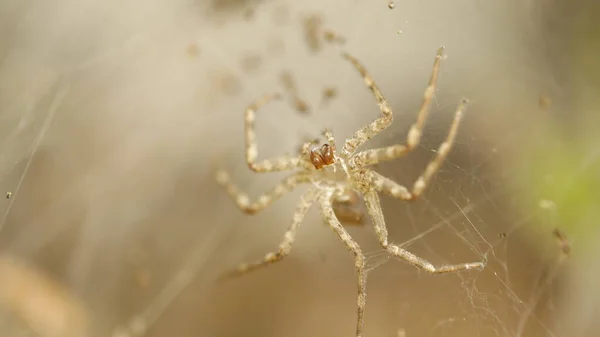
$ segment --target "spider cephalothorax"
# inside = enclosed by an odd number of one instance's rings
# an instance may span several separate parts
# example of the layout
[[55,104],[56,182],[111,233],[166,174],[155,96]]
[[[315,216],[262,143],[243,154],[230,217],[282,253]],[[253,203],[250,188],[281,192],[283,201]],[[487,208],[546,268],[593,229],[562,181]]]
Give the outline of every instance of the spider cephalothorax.
[[[315,203],[319,206],[322,217],[344,244],[354,255],[358,284],[358,302],[356,336],[361,336],[366,298],[366,276],[365,257],[360,247],[341,224],[341,215],[347,213],[350,219],[362,221],[362,213],[357,213],[355,208],[361,194],[381,246],[390,256],[398,258],[424,271],[434,274],[439,274],[484,268],[486,261],[444,265],[437,266],[398,245],[389,242],[387,230],[379,198],[379,192],[404,201],[415,200],[420,196],[451,150],[462,117],[468,102],[461,99],[445,141],[441,144],[433,158],[411,188],[407,188],[374,171],[371,166],[378,163],[403,157],[419,144],[423,128],[434,93],[444,48],[440,47],[436,56],[431,76],[416,121],[409,130],[405,143],[356,152],[358,148],[390,125],[392,121],[392,110],[371,77],[357,59],[347,54],[343,55],[358,71],[373,94],[383,115],[355,132],[345,143],[340,154],[336,154],[335,139],[329,130],[323,133],[328,143],[310,150],[314,142],[305,142],[298,156],[274,158],[257,162],[257,148],[254,124],[256,111],[263,105],[281,96],[274,94],[266,95],[246,108],[245,119],[246,161],[250,169],[256,172],[294,171],[279,184],[253,202],[231,182],[228,173],[222,170],[217,171],[216,180],[224,186],[239,208],[248,213],[253,214],[267,207],[286,193],[301,185],[308,185],[308,189],[297,205],[292,221],[277,250],[266,254],[263,259],[253,263],[241,265],[226,276],[239,275],[281,260],[290,253],[298,229],[310,207]],[[336,172],[336,164],[344,170],[333,174],[323,168],[332,167]]]

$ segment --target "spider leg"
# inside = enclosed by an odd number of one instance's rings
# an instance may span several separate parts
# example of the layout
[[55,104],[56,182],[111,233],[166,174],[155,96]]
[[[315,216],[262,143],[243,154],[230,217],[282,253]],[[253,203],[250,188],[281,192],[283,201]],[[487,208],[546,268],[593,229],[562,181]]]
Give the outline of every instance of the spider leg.
[[468,103],[467,99],[462,99],[460,104],[456,111],[454,119],[446,139],[439,147],[435,156],[429,163],[423,173],[417,179],[410,191],[405,187],[371,170],[366,171],[367,178],[376,186],[377,190],[402,200],[413,200],[421,196],[431,179],[439,169],[452,148],[457,134],[459,125]]
[[394,244],[388,243],[388,235],[383,214],[380,203],[379,197],[376,191],[371,191],[365,194],[365,202],[368,212],[373,220],[375,231],[381,245],[390,255],[397,257],[409,263],[415,267],[432,274],[440,274],[456,272],[467,270],[476,269],[483,270],[487,261],[474,262],[458,264],[448,264],[439,266],[435,266],[430,262]]
[[325,128],[322,134],[327,140],[332,149],[332,150],[335,154],[336,148],[336,143],[332,133],[330,129],[326,128],[326,130]]
[[390,196],[406,201],[410,201],[415,199],[415,197],[405,186],[401,185],[386,177],[374,171],[367,169],[364,174],[366,178],[370,185],[373,185],[376,191],[384,193]]
[[[348,139],[343,149],[344,154],[348,157],[355,153],[356,148],[382,131],[390,125],[393,119],[392,111],[385,99],[371,77],[363,66],[354,57],[344,53],[344,57],[352,63],[362,76],[366,84],[373,93],[379,105],[383,116],[357,131],[352,138]],[[405,147],[411,149],[419,143],[423,127],[428,115],[429,107],[435,92],[441,61],[445,49],[443,46],[438,49],[434,62],[429,82],[423,94],[423,100],[418,114],[416,123],[410,129],[407,139],[407,144]],[[401,151],[401,146],[395,152]]]
[[240,209],[246,213],[250,214],[254,214],[262,210],[267,207],[286,193],[291,191],[294,188],[301,183],[309,181],[307,175],[299,173],[292,174],[282,180],[282,181],[269,191],[260,196],[253,202],[251,202],[248,196],[244,193],[233,183],[231,181],[229,174],[223,170],[217,170],[216,175],[217,182],[226,189],[228,194],[235,202]]
[[308,157],[310,153],[310,147],[316,144],[318,144],[318,140],[316,139],[312,140],[310,140],[305,142],[300,149],[300,153],[303,158]]
[[284,156],[263,160],[257,163],[258,149],[256,139],[256,134],[254,129],[255,125],[256,111],[263,106],[273,100],[282,98],[279,94],[267,94],[257,100],[247,107],[245,114],[245,118],[244,122],[245,126],[245,141],[246,143],[245,156],[248,167],[255,172],[270,172],[287,170],[298,167],[302,162],[301,157],[294,157]]
[[221,276],[222,279],[238,276],[277,262],[281,260],[290,253],[296,234],[297,230],[302,222],[311,205],[315,202],[319,194],[319,189],[311,188],[300,200],[296,207],[292,222],[285,234],[283,239],[276,252],[268,252],[262,260],[248,264],[241,264],[234,270],[226,273]]
[[343,242],[350,251],[354,254],[355,260],[355,266],[358,284],[357,315],[356,336],[360,337],[362,334],[364,323],[364,311],[366,303],[366,281],[365,258],[358,243],[353,239],[341,224],[337,218],[333,209],[331,200],[333,192],[329,191],[320,197],[319,202],[323,218],[325,221]]
[[[420,142],[421,129],[418,128],[418,124],[414,124],[411,128],[406,141],[406,145],[400,144],[374,149],[366,150],[358,153],[350,160],[355,167],[373,165],[381,162],[395,159],[404,156],[414,149]],[[466,99],[462,99],[459,104],[454,113],[454,118],[446,139],[439,147],[436,158],[432,161],[438,166],[430,166],[433,173],[423,180],[426,182],[433,175],[448,153],[454,142],[458,128],[469,103]]]
[[315,169],[314,165],[310,162],[309,157],[310,159],[310,147],[319,143],[319,139],[314,139],[305,142],[300,149],[300,159],[299,166],[300,166],[306,170],[310,170],[311,171]]
[[422,193],[433,176],[438,170],[451,150],[458,132],[458,128],[469,101],[465,99],[461,99],[460,103],[455,113],[454,119],[446,139],[439,147],[435,156],[427,166],[424,172],[416,181],[412,190],[414,196],[419,197]]
[[[399,144],[381,148],[368,150],[358,153],[352,160],[353,164],[357,165],[372,165],[384,161],[395,159],[404,156],[415,148],[420,142],[421,137],[424,125],[427,119],[429,113],[429,109],[436,87],[442,57],[443,59],[444,47],[440,47],[437,52],[434,63],[430,79],[428,85],[423,94],[423,100],[417,116],[417,120],[411,127],[407,135],[406,144]],[[455,123],[459,122],[455,118]]]
[[360,62],[355,57],[343,52],[342,57],[351,63],[361,75],[366,85],[372,92],[379,106],[379,108],[383,116],[377,119],[355,132],[353,136],[346,141],[342,150],[342,154],[347,157],[350,157],[356,150],[360,146],[388,127],[391,123],[393,119],[393,113],[385,98],[371,76]]

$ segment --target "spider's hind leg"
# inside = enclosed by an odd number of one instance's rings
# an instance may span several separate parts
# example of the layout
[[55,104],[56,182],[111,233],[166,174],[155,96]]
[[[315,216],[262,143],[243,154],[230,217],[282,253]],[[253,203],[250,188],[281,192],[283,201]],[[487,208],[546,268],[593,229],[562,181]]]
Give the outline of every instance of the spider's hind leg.
[[319,189],[311,188],[301,199],[297,205],[294,214],[292,222],[285,234],[283,239],[276,252],[268,252],[263,259],[252,263],[239,265],[236,269],[223,274],[219,279],[224,279],[242,275],[252,271],[277,262],[281,260],[290,253],[297,231],[310,207],[314,202],[318,195]]
[[435,156],[429,163],[424,171],[414,184],[412,190],[413,197],[419,197],[427,186],[431,179],[437,172],[448,155],[454,144],[460,123],[469,102],[463,98],[456,110],[453,121],[445,141],[439,146]]
[[325,221],[353,254],[355,259],[355,267],[357,275],[357,313],[356,336],[361,337],[364,324],[364,312],[366,304],[366,277],[365,258],[359,245],[349,234],[337,218],[333,209],[331,201],[332,193],[325,193],[319,200],[322,215]]
[[430,262],[404,249],[397,245],[388,242],[388,235],[382,210],[380,205],[380,201],[376,191],[372,191],[365,194],[365,204],[374,224],[376,234],[382,247],[387,251],[389,255],[399,258],[419,269],[432,274],[443,274],[475,269],[482,270],[487,262],[485,256],[483,261],[454,264],[450,264],[435,266]]

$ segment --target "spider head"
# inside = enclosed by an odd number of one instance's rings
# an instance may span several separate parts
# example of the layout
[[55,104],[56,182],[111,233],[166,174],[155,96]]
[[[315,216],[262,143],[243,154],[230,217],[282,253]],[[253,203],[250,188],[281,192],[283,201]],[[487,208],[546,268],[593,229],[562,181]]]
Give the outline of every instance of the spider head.
[[335,163],[335,159],[334,150],[329,144],[325,144],[320,147],[314,147],[310,152],[310,161],[314,166],[318,170],[323,168],[326,166],[331,165]]

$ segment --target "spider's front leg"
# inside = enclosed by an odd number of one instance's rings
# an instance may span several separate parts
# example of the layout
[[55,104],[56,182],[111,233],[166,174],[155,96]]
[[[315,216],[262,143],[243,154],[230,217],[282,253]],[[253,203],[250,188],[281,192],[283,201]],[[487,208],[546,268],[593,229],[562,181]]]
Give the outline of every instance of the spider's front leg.
[[319,197],[319,202],[323,218],[326,222],[338,236],[350,251],[354,254],[358,285],[357,312],[356,336],[360,337],[362,334],[364,323],[364,311],[366,303],[366,281],[365,258],[358,243],[353,239],[341,224],[336,216],[332,206],[333,191],[328,191]]
[[384,177],[373,171],[367,169],[366,175],[372,185],[376,186],[378,190],[402,200],[412,200],[421,196],[431,179],[437,172],[452,148],[457,134],[459,125],[468,104],[467,99],[462,99],[460,104],[456,111],[454,119],[445,141],[440,145],[434,158],[429,163],[423,173],[419,176],[414,184],[410,192],[406,187],[400,185],[389,179]]
[[301,157],[293,157],[285,156],[263,160],[257,163],[258,152],[258,148],[256,139],[255,126],[256,111],[263,106],[273,100],[282,98],[280,94],[267,94],[257,100],[247,107],[244,120],[246,149],[245,150],[245,157],[248,167],[255,172],[270,172],[281,171],[291,169],[298,167],[304,163]]
[[482,270],[487,262],[484,257],[484,261],[458,264],[452,264],[435,266],[430,262],[394,244],[388,243],[388,235],[383,214],[380,203],[379,197],[376,191],[371,191],[365,194],[365,202],[369,214],[373,220],[375,231],[382,247],[391,255],[399,258],[422,270],[432,274],[442,274],[474,269]]
[[297,173],[290,175],[269,191],[258,197],[255,201],[251,202],[248,196],[244,193],[233,183],[231,181],[229,174],[223,170],[216,170],[216,179],[218,183],[226,189],[228,194],[235,202],[240,209],[246,213],[250,214],[254,214],[262,210],[267,207],[286,193],[290,191],[300,184],[310,181],[308,175],[304,173]]
[[[429,113],[429,108],[435,92],[440,69],[440,65],[444,52],[444,47],[440,47],[437,52],[434,62],[429,82],[423,94],[423,98],[421,106],[418,113],[416,122],[412,125],[407,135],[406,144],[399,144],[386,147],[368,150],[359,153],[353,157],[352,162],[354,165],[361,166],[372,165],[384,161],[392,160],[404,156],[415,148],[420,142],[424,126]],[[456,118],[453,125],[458,123]]]
[[354,57],[346,53],[342,54],[343,58],[349,61],[355,68],[359,72],[368,88],[371,90],[379,106],[379,108],[383,116],[375,120],[366,126],[355,132],[353,136],[346,141],[342,150],[342,155],[348,158],[353,155],[357,148],[376,135],[388,127],[393,122],[393,113],[388,103],[378,87],[364,66]]
[[315,188],[311,188],[301,199],[297,205],[294,214],[292,222],[285,234],[283,239],[276,252],[268,252],[262,260],[252,263],[239,265],[236,269],[221,276],[222,279],[238,276],[279,261],[289,254],[295,239],[296,233],[306,214],[319,195],[319,190]]

